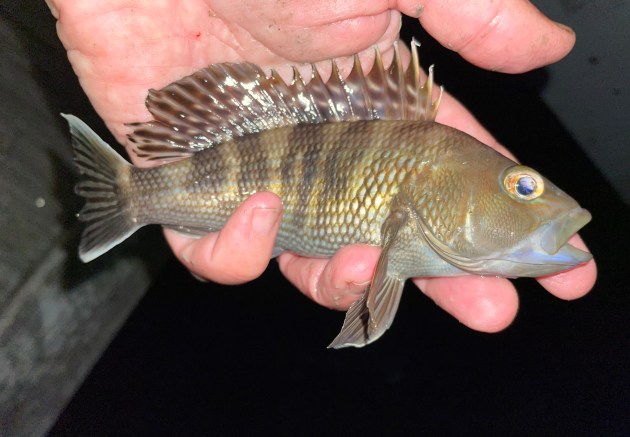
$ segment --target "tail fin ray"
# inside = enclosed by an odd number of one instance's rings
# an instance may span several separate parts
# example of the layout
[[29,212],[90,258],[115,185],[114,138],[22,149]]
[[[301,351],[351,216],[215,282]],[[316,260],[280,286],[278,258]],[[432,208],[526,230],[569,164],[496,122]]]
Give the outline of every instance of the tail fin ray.
[[121,189],[121,176],[132,166],[118,154],[83,122],[74,115],[61,114],[69,123],[74,153],[74,161],[82,176],[82,180],[75,186],[75,192],[86,199],[86,204],[78,214],[79,220],[85,222],[86,226],[83,232],[79,249],[79,257],[84,262],[88,262],[106,252],[126,239],[142,226],[134,221],[130,213],[130,207],[128,197]]

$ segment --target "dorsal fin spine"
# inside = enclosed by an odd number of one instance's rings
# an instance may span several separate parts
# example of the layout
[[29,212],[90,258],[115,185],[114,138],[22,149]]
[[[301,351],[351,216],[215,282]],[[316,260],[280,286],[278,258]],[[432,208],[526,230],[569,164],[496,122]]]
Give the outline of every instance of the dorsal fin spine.
[[410,70],[412,91],[411,89],[410,91],[412,95],[416,96],[415,109],[416,114],[421,112],[419,106],[421,103],[421,98],[420,100],[422,86],[421,85],[419,60],[418,51],[419,43],[413,38],[411,45],[411,59],[410,64],[408,68]]
[[329,80],[326,84],[337,85],[337,89],[339,93],[336,99],[333,98],[333,106],[337,100],[340,105],[343,101],[343,107],[337,106],[335,105],[340,112],[341,120],[349,119],[353,118],[354,114],[350,106],[350,102],[348,98],[348,94],[346,90],[346,85],[344,81],[341,73],[339,70],[336,60],[332,60],[332,67],[331,76]]
[[274,99],[271,93],[269,94],[270,98],[274,104],[280,104],[280,107],[276,106],[281,114],[287,119],[289,118],[294,119],[294,115],[293,112],[285,100],[283,96],[288,96],[288,87],[274,68],[273,70],[272,68],[270,77],[268,78],[270,82],[270,86],[274,91],[273,96],[277,97]]
[[318,70],[313,63],[311,64],[312,72],[310,84],[312,84],[311,88],[322,94],[322,100],[328,103],[325,107],[326,107],[326,114],[321,114],[325,119],[330,120],[340,121],[341,120],[338,114],[335,105],[331,103],[333,102],[333,98],[328,88],[325,84]]
[[406,116],[405,111],[406,91],[404,86],[400,86],[404,83],[404,69],[403,69],[398,47],[397,41],[394,45],[394,57],[389,69],[390,71],[390,75],[394,77],[396,85],[398,101],[398,106],[402,112],[402,117]]
[[[306,85],[298,69],[294,65],[293,70],[293,77],[291,85],[295,87],[295,97],[302,103],[306,105],[303,111],[297,112],[304,116],[299,122],[302,123],[319,123],[322,119],[321,115],[313,98],[312,94],[307,91]],[[307,105],[306,102],[310,102]]]
[[312,78],[306,85],[297,68],[293,67],[293,79],[288,85],[273,69],[268,77],[261,68],[249,63],[229,63],[212,65],[157,91],[150,91],[147,100],[147,107],[154,117],[155,121],[133,124],[134,130],[129,136],[137,154],[151,160],[169,160],[184,157],[234,138],[270,129],[299,124],[364,120],[434,120],[441,99],[432,100],[433,68],[429,69],[427,80],[422,84],[418,56],[418,44],[414,39],[412,43],[410,65],[404,68],[400,48],[396,42],[391,64],[386,69],[380,51],[375,47],[375,55],[371,70],[365,74],[358,55],[354,56],[351,71],[344,80],[336,60],[331,60],[331,74],[327,82],[323,81],[316,66],[312,65]]

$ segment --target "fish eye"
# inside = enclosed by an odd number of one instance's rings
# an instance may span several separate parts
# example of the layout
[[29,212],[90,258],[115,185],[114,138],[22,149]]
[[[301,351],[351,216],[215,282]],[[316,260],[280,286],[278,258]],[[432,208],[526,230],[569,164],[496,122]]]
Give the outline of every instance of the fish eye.
[[542,177],[534,170],[525,166],[515,166],[507,170],[503,179],[503,185],[507,192],[513,197],[520,200],[532,200],[538,198],[544,191],[544,183]]
[[518,194],[522,196],[528,196],[535,192],[537,187],[536,181],[529,175],[525,175],[518,178],[515,185],[515,189]]

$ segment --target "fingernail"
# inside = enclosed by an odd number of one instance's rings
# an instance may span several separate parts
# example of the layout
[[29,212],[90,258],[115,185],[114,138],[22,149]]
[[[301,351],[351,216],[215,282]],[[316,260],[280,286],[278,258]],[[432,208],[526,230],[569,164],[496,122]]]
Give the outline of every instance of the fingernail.
[[59,14],[58,10],[52,2],[51,0],[45,0],[45,2],[47,5],[51,13],[55,19],[59,19]]
[[367,288],[371,281],[357,282],[352,281],[348,281],[341,285],[335,285],[334,288],[336,291],[343,290],[344,294],[361,295],[365,292]]
[[[402,28],[403,23],[402,19],[402,15],[400,14],[398,14],[398,31],[399,33]],[[390,10],[390,16],[391,18],[391,14],[395,13],[393,12],[395,11]]]
[[570,27],[562,23],[556,22],[554,22],[559,28],[571,34],[575,34],[574,30]]
[[189,273],[197,280],[201,282],[205,283],[209,282],[208,279],[202,277],[192,272]]
[[281,215],[281,210],[276,208],[255,208],[253,212],[252,223],[252,228],[257,235],[264,236],[268,235],[269,233],[273,231],[279,220]]
[[348,289],[352,294],[359,295],[363,295],[365,292],[371,281],[360,282],[353,282],[355,281],[348,283]]
[[187,263],[192,265],[193,264],[192,260],[194,248],[194,244],[189,244],[181,250],[180,255],[183,260]]
[[[349,281],[345,281],[340,284],[331,284],[332,287],[322,290],[318,293],[327,297],[322,301],[327,302],[331,302],[333,308],[341,308],[346,309],[363,295],[369,285],[370,281],[361,282]],[[325,303],[325,305],[330,306],[330,303]]]

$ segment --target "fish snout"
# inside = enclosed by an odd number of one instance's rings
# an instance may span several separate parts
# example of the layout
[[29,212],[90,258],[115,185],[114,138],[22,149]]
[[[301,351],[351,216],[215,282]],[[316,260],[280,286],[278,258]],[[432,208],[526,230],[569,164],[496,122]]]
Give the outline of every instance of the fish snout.
[[590,212],[585,209],[579,207],[570,211],[552,222],[544,231],[541,236],[540,246],[547,254],[552,255],[557,254],[565,245],[571,236],[588,223],[592,218]]

